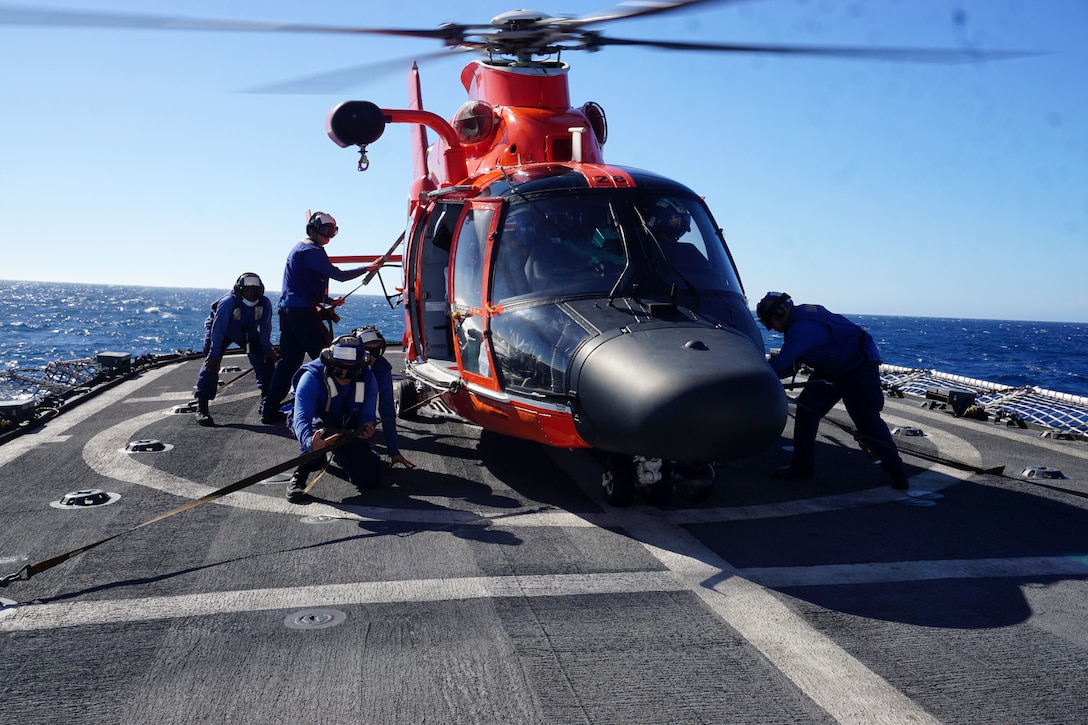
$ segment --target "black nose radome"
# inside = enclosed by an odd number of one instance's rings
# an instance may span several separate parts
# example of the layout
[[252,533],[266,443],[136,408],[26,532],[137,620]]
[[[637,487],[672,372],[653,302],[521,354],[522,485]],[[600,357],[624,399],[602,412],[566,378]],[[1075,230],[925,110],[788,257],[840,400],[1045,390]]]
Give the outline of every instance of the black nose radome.
[[576,426],[584,441],[601,450],[687,462],[711,462],[754,455],[772,445],[779,438],[786,421],[787,404],[782,385],[759,350],[747,336],[728,330],[666,327],[636,331],[604,338],[583,347],[572,361],[570,383],[576,393]]

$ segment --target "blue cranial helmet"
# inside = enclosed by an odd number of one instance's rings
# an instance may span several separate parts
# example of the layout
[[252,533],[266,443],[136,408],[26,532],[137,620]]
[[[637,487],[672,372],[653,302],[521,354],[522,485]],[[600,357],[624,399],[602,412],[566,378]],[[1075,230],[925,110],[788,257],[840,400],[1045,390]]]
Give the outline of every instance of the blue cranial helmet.
[[386,348],[386,341],[380,330],[375,326],[369,325],[354,329],[351,334],[359,339],[370,354],[372,359],[382,356]]
[[238,277],[233,289],[236,296],[246,301],[253,303],[257,302],[264,294],[265,288],[261,279],[256,273],[247,272]]
[[774,319],[780,317],[785,317],[793,303],[789,295],[785,293],[771,291],[767,293],[756,306],[756,314],[758,319],[764,326],[768,330],[772,329],[772,324]]

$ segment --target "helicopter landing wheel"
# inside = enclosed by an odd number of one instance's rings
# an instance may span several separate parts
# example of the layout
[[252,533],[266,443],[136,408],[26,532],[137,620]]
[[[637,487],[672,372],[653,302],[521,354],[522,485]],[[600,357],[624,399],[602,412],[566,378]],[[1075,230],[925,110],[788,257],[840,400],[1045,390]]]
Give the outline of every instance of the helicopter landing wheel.
[[620,507],[627,507],[633,502],[635,491],[635,475],[634,464],[630,459],[618,456],[609,456],[605,465],[605,470],[602,475],[602,487],[606,502],[613,506]]
[[414,419],[418,416],[418,409],[414,408],[419,404],[420,398],[415,382],[410,378],[405,378],[399,382],[397,401],[397,417],[403,419],[409,420]]

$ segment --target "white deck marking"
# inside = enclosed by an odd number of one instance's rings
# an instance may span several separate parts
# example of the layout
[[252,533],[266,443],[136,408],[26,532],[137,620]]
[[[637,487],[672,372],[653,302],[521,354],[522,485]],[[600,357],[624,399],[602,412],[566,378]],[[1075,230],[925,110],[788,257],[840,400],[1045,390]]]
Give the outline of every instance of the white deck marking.
[[23,605],[7,610],[8,616],[0,620],[0,631],[30,631],[123,622],[137,622],[234,613],[369,604],[463,600],[499,597],[546,597],[686,590],[687,584],[671,572],[624,572],[618,573],[454,578],[369,582],[253,590],[232,591],[145,598],[63,602],[38,605]]
[[680,528],[670,525],[632,525],[628,531],[641,540],[649,551],[672,571],[692,583],[692,589],[714,613],[758,650],[808,697],[841,723],[938,723],[936,719],[851,655],[813,628],[771,591],[740,576],[738,571]]
[[[116,403],[119,397],[117,389],[107,392],[81,404],[50,421],[41,429],[30,434],[19,436],[0,447],[0,467],[28,451],[42,444],[65,441],[70,437],[66,432],[93,415]],[[156,370],[152,370],[127,383],[124,389],[126,394],[133,390],[137,390],[169,372],[169,366]]]

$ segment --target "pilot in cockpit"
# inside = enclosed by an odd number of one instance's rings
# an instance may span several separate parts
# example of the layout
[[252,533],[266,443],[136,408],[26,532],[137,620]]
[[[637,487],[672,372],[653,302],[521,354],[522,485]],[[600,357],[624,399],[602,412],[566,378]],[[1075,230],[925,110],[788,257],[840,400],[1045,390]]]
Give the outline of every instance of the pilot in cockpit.
[[662,197],[652,206],[645,213],[647,225],[658,242],[676,242],[683,236],[691,230],[691,215],[679,202],[670,197]]
[[674,282],[673,273],[679,276],[687,285],[713,284],[713,276],[705,244],[697,228],[692,230],[692,215],[682,203],[673,197],[660,197],[651,207],[641,210],[642,217],[652,237],[651,256],[657,258],[659,254],[664,260],[663,281]]
[[531,289],[527,276],[526,268],[529,255],[537,239],[537,231],[531,210],[523,207],[512,209],[505,221],[496,257],[492,298],[497,300],[527,293]]

